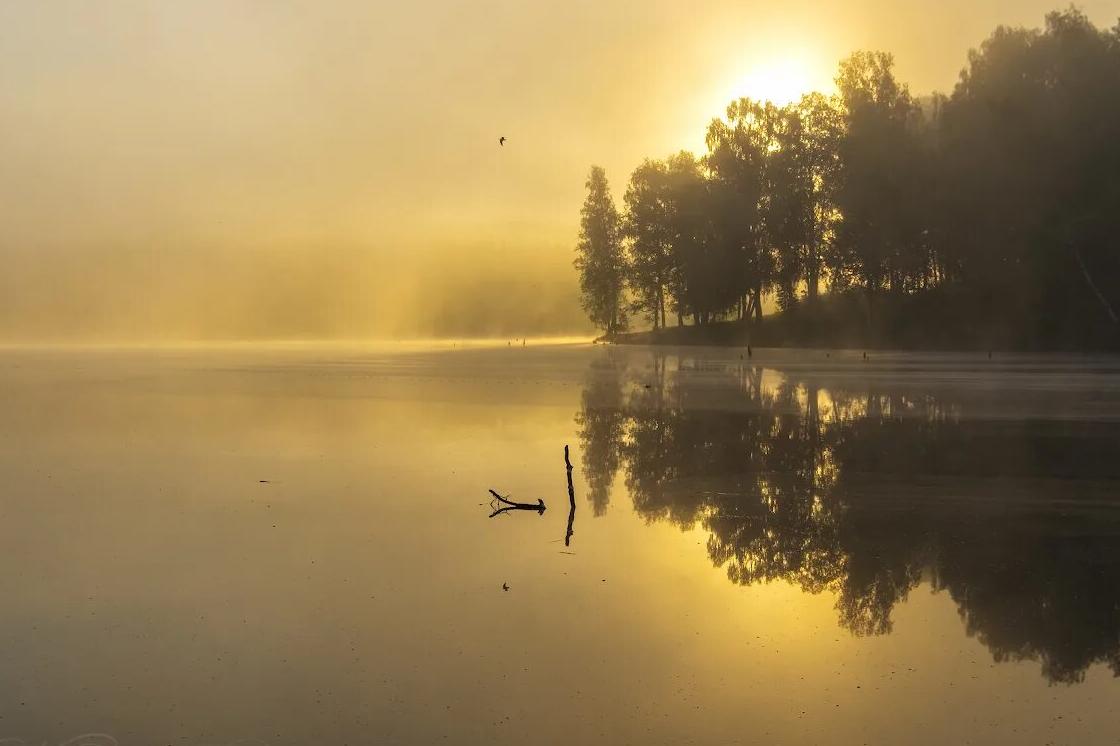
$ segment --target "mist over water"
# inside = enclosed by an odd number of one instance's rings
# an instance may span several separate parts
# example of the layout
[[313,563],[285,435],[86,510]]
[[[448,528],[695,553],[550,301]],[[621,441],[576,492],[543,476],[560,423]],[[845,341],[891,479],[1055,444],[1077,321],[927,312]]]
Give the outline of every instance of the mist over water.
[[[324,6],[238,2],[122,2],[105,5],[52,0],[0,6],[0,341],[348,338],[378,336],[517,336],[588,332],[571,267],[587,164],[603,164],[618,191],[642,158],[664,156],[685,146],[702,153],[707,123],[753,85],[774,83],[767,72],[792,56],[805,76],[791,83],[828,92],[839,60],[857,48],[896,50],[899,76],[918,94],[951,90],[967,49],[980,43],[998,23],[1037,25],[1052,2],[996,0],[982,8],[957,0],[935,15],[921,3],[897,3],[888,14],[869,0],[763,6],[718,0],[699,13],[689,4],[660,0],[643,5],[602,2],[437,2],[399,8],[347,0]],[[1103,26],[1116,20],[1111,2],[1084,2],[1088,15]]]
[[[781,743],[1024,743],[1114,744],[1119,663],[1120,396],[1115,359],[1094,357],[876,354],[768,350],[640,349],[579,344],[511,346],[486,345],[288,345],[182,349],[0,350],[0,542],[12,560],[0,579],[0,739],[59,744],[84,732],[108,735],[98,745],[165,743],[313,744],[326,732],[341,743],[736,743],[755,737]],[[548,508],[490,517],[490,490]],[[570,513],[563,446],[570,446],[575,507]]]
[[590,334],[592,330],[578,305],[576,280],[566,251],[554,251],[549,257],[513,247],[474,246],[436,258],[419,253],[397,260],[359,250],[260,250],[240,253],[179,250],[131,254],[110,269],[101,266],[104,254],[72,255],[62,262],[45,264],[41,257],[14,257],[0,276],[0,342],[159,342],[200,340],[512,337]]
[[785,2],[646,0],[111,0],[0,0],[0,591],[0,746],[428,744],[580,746],[715,744],[1112,745],[1120,739],[1120,357],[1120,301],[1120,33],[1118,0],[1091,0],[1054,12],[1054,0],[792,0]]

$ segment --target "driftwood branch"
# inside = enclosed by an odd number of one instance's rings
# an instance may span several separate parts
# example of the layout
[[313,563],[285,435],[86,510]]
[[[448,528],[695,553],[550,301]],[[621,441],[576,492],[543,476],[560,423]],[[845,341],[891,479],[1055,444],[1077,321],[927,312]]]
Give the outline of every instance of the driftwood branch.
[[570,502],[570,507],[565,538],[565,546],[569,546],[571,538],[574,532],[573,527],[576,507],[572,477],[572,465],[569,458],[569,447],[565,444],[564,451],[564,457],[566,469],[568,494]]
[[[494,497],[490,504],[494,511],[490,515],[491,518],[503,513],[514,510],[527,510],[536,512],[542,516],[546,509],[543,499],[538,499],[538,504],[516,502],[504,497],[491,488],[489,491]],[[496,503],[504,504],[506,507],[497,508]]]
[[[518,503],[513,502],[502,496],[494,490],[490,488],[489,492],[493,495],[495,500],[499,502],[503,503],[507,505],[514,506]],[[494,503],[493,499],[491,502]]]

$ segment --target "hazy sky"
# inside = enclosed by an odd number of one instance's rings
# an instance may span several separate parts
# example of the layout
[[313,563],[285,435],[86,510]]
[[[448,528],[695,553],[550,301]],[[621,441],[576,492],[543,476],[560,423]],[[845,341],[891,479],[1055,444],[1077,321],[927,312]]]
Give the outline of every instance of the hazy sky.
[[[606,166],[618,199],[630,170],[645,156],[663,156],[682,147],[702,149],[704,127],[732,97],[830,88],[838,59],[859,48],[893,51],[899,73],[915,93],[950,90],[970,49],[1000,24],[1038,26],[1055,3],[1032,0],[905,2],[584,1],[361,2],[0,0],[0,339],[289,336],[496,332],[550,331],[580,327],[571,259],[586,171],[592,162]],[[1099,26],[1116,24],[1120,0],[1080,4]]]

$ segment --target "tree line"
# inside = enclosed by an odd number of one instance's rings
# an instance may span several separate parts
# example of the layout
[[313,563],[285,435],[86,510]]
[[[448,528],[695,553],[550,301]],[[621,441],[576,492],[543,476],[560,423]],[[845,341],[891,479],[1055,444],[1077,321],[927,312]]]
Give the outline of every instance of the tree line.
[[603,168],[591,167],[576,258],[583,304],[591,320],[610,335],[626,330],[635,318],[657,330],[673,325],[703,327],[728,319],[764,333],[763,298],[774,298],[790,342],[825,342],[840,335],[867,343],[1063,347],[1114,347],[1118,339],[1120,287],[1120,26],[1102,30],[1073,7],[1047,15],[1044,29],[999,27],[969,58],[951,95],[916,96],[896,77],[891,54],[860,51],[840,62],[835,95],[811,93],[786,106],[742,98],[708,126],[704,156],[683,152],[642,162],[629,177],[621,211],[615,206]]

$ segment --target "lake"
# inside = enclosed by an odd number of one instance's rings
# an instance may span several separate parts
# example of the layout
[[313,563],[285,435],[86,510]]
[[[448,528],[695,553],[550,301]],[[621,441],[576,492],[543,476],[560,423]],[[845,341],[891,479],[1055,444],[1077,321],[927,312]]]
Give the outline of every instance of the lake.
[[[6,562],[0,577],[0,744],[730,744],[1116,744],[1120,730],[1120,360],[1104,357],[813,351],[604,347],[581,343],[503,343],[136,349],[8,349],[0,351],[0,536]],[[545,510],[502,509],[490,489],[516,503],[545,503]],[[569,500],[564,445],[570,446],[574,511]]]

